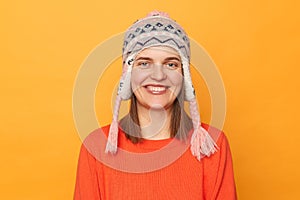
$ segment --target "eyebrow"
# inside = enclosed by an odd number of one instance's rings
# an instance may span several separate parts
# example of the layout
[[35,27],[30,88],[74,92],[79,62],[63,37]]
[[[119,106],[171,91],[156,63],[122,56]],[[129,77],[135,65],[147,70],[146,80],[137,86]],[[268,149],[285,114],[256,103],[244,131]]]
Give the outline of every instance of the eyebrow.
[[[177,57],[168,57],[163,60],[165,61],[176,60],[180,62],[182,61]],[[137,61],[142,60],[147,60],[152,61],[153,59],[149,57],[139,57],[135,60]]]
[[154,60],[148,57],[140,57],[136,59],[136,61],[143,60]]
[[182,61],[177,57],[168,57],[164,60],[168,61],[172,60],[176,60],[180,62]]

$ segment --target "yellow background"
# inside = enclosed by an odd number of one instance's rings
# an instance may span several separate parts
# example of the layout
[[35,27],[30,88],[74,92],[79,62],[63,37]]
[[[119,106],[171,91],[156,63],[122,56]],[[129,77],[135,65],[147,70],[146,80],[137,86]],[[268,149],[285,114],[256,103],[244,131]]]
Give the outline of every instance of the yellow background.
[[[72,199],[78,154],[81,142],[74,125],[72,113],[72,93],[74,81],[81,64],[94,47],[112,35],[123,31],[137,19],[142,17],[154,9],[166,11],[184,27],[191,37],[198,41],[209,53],[217,65],[224,81],[227,94],[227,113],[224,129],[229,139],[233,155],[235,175],[239,199],[247,200],[260,199],[300,199],[299,182],[300,177],[299,166],[300,158],[299,129],[299,55],[300,36],[299,25],[299,1],[262,1],[258,0],[246,1],[197,1],[159,0],[143,1],[139,0],[115,1],[73,1],[69,0],[57,1],[12,0],[1,2],[0,11],[1,28],[0,32],[1,58],[0,85],[1,96],[0,125],[1,140],[0,147],[0,199]],[[203,98],[199,97],[203,121],[208,123],[210,117],[209,96],[204,93]],[[198,92],[206,86],[195,86]],[[107,122],[111,119],[110,112],[106,117]],[[97,114],[101,116],[101,111],[97,109]]]

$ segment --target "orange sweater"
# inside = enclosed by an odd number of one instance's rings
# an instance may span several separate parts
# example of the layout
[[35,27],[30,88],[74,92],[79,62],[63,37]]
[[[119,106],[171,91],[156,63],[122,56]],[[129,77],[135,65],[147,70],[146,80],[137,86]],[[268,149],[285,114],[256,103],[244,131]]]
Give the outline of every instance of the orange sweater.
[[[140,143],[134,144],[130,141],[126,139],[125,134],[120,130],[118,142],[119,148],[117,155],[108,155],[104,153],[105,143],[105,137],[107,137],[109,126],[107,126],[91,133],[85,140],[80,151],[74,198],[76,200],[96,200],[100,199],[105,200],[140,199],[144,200],[151,199],[193,200],[201,199],[212,200],[236,200],[236,195],[231,155],[227,139],[222,132],[217,131],[218,135],[217,144],[219,148],[218,152],[209,157],[202,158],[200,162],[193,156],[188,148],[181,148],[180,151],[173,151],[175,146],[186,146],[176,139],[154,140],[144,140]],[[171,147],[164,152],[162,157],[156,156],[152,156],[153,151],[159,154],[161,149],[169,145]],[[172,157],[171,152],[181,152],[178,157],[171,162],[165,161]],[[141,155],[142,152],[146,160],[136,159],[136,155]],[[209,131],[212,136],[215,129],[209,129]],[[130,153],[140,153],[138,154],[133,154],[133,160]],[[204,128],[208,130],[208,125],[204,125]],[[122,152],[120,149],[127,150]],[[175,141],[172,145],[171,141]],[[165,156],[170,152],[169,156]]]

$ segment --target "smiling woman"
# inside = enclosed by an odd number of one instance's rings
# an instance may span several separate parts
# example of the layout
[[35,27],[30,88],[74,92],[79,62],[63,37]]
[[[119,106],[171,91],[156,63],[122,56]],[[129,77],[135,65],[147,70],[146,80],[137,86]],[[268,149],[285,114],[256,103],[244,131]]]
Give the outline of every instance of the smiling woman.
[[[127,31],[125,35],[123,49],[123,73],[121,78],[112,121],[111,125],[99,128],[90,134],[85,140],[81,148],[79,160],[74,199],[194,199],[236,199],[235,185],[234,181],[231,156],[227,140],[223,132],[205,124],[201,123],[189,68],[190,54],[190,45],[187,35],[180,25],[168,17],[167,13],[153,12],[146,17],[133,24]],[[130,99],[130,109],[128,114],[119,121],[118,116],[121,101]],[[190,105],[190,117],[184,109],[184,101],[188,101]],[[127,170],[131,167],[139,170]],[[149,170],[149,165],[156,166]],[[106,141],[106,146],[102,143]]]

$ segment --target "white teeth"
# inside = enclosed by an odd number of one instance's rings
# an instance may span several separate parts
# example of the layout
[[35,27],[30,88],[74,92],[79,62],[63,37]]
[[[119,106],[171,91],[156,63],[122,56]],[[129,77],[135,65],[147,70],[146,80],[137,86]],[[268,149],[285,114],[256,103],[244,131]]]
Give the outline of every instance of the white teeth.
[[157,92],[165,91],[167,89],[164,87],[159,87],[149,86],[147,87],[150,91]]

